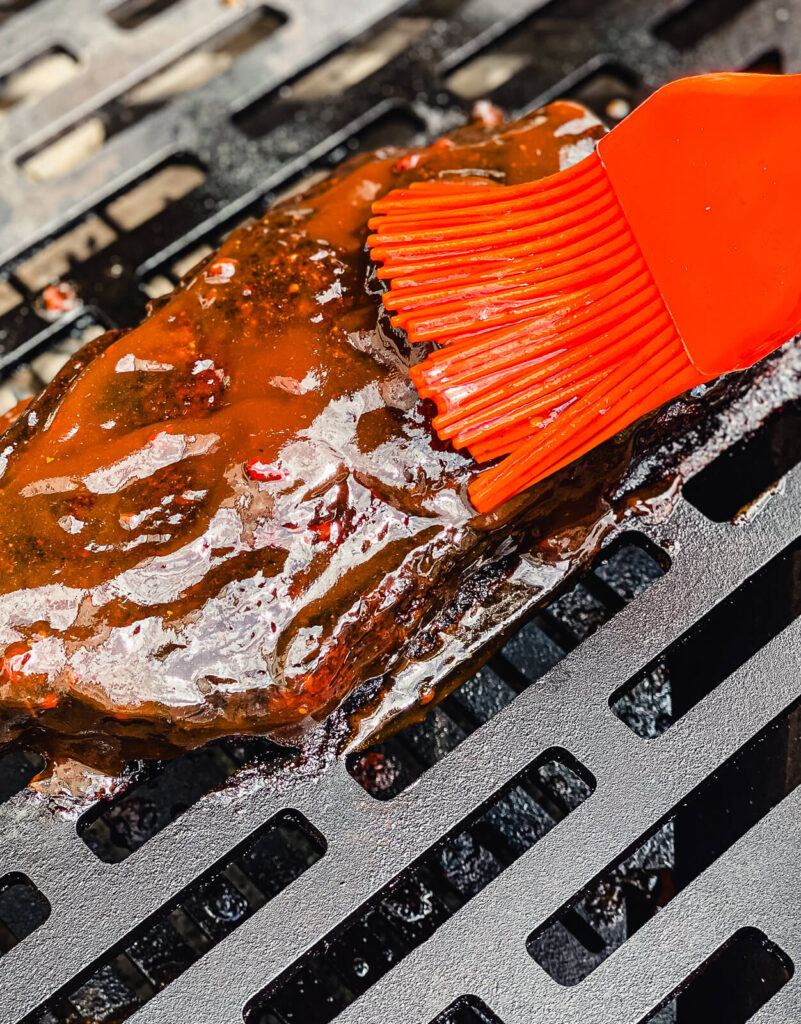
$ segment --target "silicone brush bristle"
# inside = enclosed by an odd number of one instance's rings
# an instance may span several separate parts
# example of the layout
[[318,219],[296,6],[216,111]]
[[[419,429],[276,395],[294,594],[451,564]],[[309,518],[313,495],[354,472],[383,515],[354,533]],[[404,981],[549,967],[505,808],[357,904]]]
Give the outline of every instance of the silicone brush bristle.
[[392,281],[383,301],[412,341],[439,346],[410,371],[420,394],[436,402],[436,432],[481,461],[505,458],[472,481],[469,497],[480,512],[486,512],[584,454],[650,410],[706,379],[693,367],[598,156],[593,154],[571,169],[538,182],[517,186],[420,182],[375,203],[369,244],[381,278]]

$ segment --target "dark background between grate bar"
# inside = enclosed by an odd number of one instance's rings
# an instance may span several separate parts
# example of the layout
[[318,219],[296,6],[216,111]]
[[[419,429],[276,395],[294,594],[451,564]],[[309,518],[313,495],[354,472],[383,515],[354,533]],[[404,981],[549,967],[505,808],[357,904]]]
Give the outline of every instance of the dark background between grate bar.
[[[0,1014],[1,1021],[196,1021],[248,1022],[340,1019],[360,1024],[526,1022],[690,1024],[737,1002],[741,1019],[788,1024],[800,1016],[797,876],[801,867],[796,703],[801,691],[796,553],[801,491],[791,411],[782,412],[777,426],[697,479],[668,522],[649,526],[605,552],[590,574],[527,622],[492,663],[416,728],[313,777],[280,774],[271,744],[225,742],[170,770],[148,765],[126,799],[92,808],[77,824],[21,792],[0,806],[0,919]],[[260,212],[285,188],[361,148],[425,138],[460,123],[480,96],[518,114],[558,95],[574,95],[612,122],[662,82],[686,72],[723,68],[801,71],[800,0],[605,0],[421,0],[294,0],[290,3],[208,0],[12,0],[0,4],[0,259],[0,411],[39,389],[77,344],[102,327],[129,325],[235,223]],[[711,778],[735,809],[721,856],[707,867],[694,790]],[[565,803],[565,784],[527,784],[511,804],[503,794],[554,749],[594,781],[594,792]],[[26,70],[47,54],[64,82],[37,100],[17,102]],[[760,491],[788,471],[776,493],[748,516],[727,520],[744,502],[736,485],[752,473]],[[24,785],[36,769],[35,756],[16,753],[3,760],[0,798]],[[270,1009],[276,986],[325,962],[318,993],[306,988]],[[68,309],[50,313],[41,290],[55,279],[69,282]],[[729,790],[730,760],[743,746],[751,785]],[[174,68],[209,81],[182,93],[157,73]],[[244,769],[248,782],[233,793],[208,791]],[[342,58],[315,79],[304,74],[351,44]],[[740,988],[723,985],[718,963],[746,978]],[[182,942],[156,956],[172,927]],[[628,865],[610,887],[607,868]],[[568,939],[552,940],[567,921]]]

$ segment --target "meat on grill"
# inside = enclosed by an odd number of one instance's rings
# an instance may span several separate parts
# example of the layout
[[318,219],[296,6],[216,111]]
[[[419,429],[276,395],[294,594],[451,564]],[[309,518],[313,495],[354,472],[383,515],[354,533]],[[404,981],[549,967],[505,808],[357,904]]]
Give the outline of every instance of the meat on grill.
[[324,716],[362,681],[388,670],[466,585],[468,570],[514,548],[515,512],[532,497],[490,517],[477,517],[465,499],[473,462],[438,442],[407,375],[410,361],[423,357],[389,327],[365,250],[370,205],[379,194],[415,179],[472,173],[511,183],[550,173],[585,154],[602,130],[581,106],[561,101],[514,124],[478,122],[427,148],[386,150],[357,159],[306,193],[286,199],[258,221],[239,228],[132,332],[109,332],[80,351],[0,439],[0,742],[34,729],[43,738],[84,736],[131,751],[144,740],[174,750],[222,733],[268,730]]

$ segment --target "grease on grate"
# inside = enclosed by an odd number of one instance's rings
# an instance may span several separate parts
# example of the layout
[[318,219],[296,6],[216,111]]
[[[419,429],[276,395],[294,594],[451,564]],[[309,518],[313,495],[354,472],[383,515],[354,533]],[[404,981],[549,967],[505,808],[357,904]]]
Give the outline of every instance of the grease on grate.
[[532,685],[569,652],[663,575],[670,559],[641,536],[630,532],[601,552],[588,573],[526,623],[476,675],[428,713],[423,720],[392,737],[348,758],[348,770],[370,795],[381,800],[390,800],[418,779],[427,770]]

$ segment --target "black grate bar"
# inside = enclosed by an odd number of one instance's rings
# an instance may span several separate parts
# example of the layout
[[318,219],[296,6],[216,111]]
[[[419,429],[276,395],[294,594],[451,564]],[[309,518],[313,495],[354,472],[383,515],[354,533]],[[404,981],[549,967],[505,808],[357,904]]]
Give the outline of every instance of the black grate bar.
[[[278,814],[185,889],[109,952],[102,960],[94,963],[53,997],[26,1017],[24,1024],[36,1024],[48,1014],[72,1016],[77,1011],[80,1020],[95,1016],[91,1005],[100,998],[106,1005],[106,1014],[120,1024],[190,966],[323,857],[326,842],[301,815],[288,811]],[[135,988],[129,983],[132,977],[141,981]]]
[[[801,718],[795,705],[733,757],[711,778],[694,791],[655,829],[651,829],[625,858],[608,866],[591,884],[569,901],[548,922],[530,936],[526,945],[531,956],[562,985],[576,985],[607,959],[623,943],[666,906],[731,846],[801,783],[801,776],[792,771],[801,747]],[[643,870],[644,852],[655,837],[666,837],[682,852],[681,869]],[[604,896],[612,892],[624,893],[627,888],[635,891],[637,898],[627,901],[627,936],[618,938],[606,934],[612,914],[604,907]],[[593,955],[577,965],[567,956],[553,967],[547,956],[557,934],[562,938],[566,930]],[[603,941],[588,947],[584,936],[575,933],[569,922],[577,917],[594,924]]]
[[[534,1019],[547,1024],[569,1021],[614,1020],[634,1024],[664,1001],[709,958],[716,948],[740,927],[757,927],[764,931],[772,921],[771,938],[794,964],[800,956],[794,898],[799,861],[798,844],[801,791],[795,790],[580,985],[554,992],[552,979],[530,959],[528,969],[520,952],[525,929],[549,905],[568,874],[582,875],[590,865],[568,867],[560,860],[560,879],[554,878],[553,864],[523,856],[464,910],[460,919],[443,925],[437,938],[443,950],[459,949],[457,961],[438,959],[446,981],[427,973],[425,965],[436,955],[436,939],[396,968],[392,974],[338,1019],[349,1024],[371,1019],[377,1007],[386,1007],[386,1024],[400,1024],[404,1017],[400,1007],[414,1005],[422,1019],[433,1016],[438,1006],[446,1005],[468,984],[506,1024],[526,1024]],[[581,808],[552,837],[564,841],[563,852],[583,856]],[[775,1020],[795,1020],[800,992],[788,983]],[[617,813],[630,813],[633,804],[618,800]],[[699,754],[683,743],[687,762]],[[596,813],[603,798],[600,788],[593,797]],[[611,829],[616,811],[603,811]],[[497,922],[497,906],[504,906],[503,922]]]
[[[593,778],[564,751],[548,752],[489,801],[487,805],[385,887],[336,934],[325,937],[293,967],[246,1007],[244,1024],[292,1024],[313,1018],[315,1024],[327,1024],[410,952],[435,934],[436,930],[588,798],[595,786]],[[562,813],[552,813],[557,797],[549,792],[553,784],[569,798]],[[314,991],[315,1010],[303,1005],[309,991]],[[515,821],[513,833],[502,826],[504,818]],[[535,795],[544,791],[551,798],[539,803]],[[376,940],[376,920],[385,941]]]

